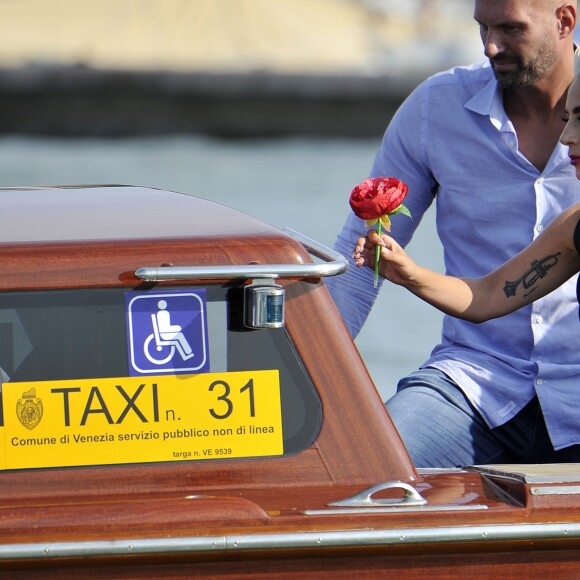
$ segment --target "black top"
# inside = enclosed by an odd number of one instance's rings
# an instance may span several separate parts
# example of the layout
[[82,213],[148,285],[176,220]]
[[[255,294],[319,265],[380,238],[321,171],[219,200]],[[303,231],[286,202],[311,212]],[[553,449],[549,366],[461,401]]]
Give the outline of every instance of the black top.
[[[575,228],[574,235],[574,243],[577,251],[580,256],[580,220],[579,220]],[[577,298],[580,304],[580,278],[579,276],[577,283],[577,288],[576,290]],[[579,312],[579,318],[580,316],[580,310]]]

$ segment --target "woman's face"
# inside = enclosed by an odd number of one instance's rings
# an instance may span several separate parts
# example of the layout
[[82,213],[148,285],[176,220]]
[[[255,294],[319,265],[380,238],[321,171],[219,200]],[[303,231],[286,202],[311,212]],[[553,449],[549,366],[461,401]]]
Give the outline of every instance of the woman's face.
[[576,77],[569,89],[566,102],[566,113],[565,118],[566,124],[560,138],[560,142],[564,145],[568,146],[569,150],[570,163],[575,167],[576,177],[580,180],[580,78]]

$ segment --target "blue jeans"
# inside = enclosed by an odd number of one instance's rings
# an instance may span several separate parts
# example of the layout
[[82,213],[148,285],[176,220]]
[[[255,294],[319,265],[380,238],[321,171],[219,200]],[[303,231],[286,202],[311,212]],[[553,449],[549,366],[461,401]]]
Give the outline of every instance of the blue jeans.
[[456,467],[497,463],[549,463],[580,462],[580,445],[575,445],[555,452],[550,440],[539,403],[536,397],[513,418],[505,424],[493,429],[489,427],[458,386],[443,372],[433,368],[419,370],[400,380],[396,393],[385,405],[407,448],[415,467]]

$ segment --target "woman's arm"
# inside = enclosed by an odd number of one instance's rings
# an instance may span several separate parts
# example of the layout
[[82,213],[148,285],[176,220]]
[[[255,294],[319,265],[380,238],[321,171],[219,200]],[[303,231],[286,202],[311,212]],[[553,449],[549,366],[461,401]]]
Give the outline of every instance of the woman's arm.
[[580,259],[574,243],[574,232],[580,218],[580,204],[576,204],[557,217],[536,240],[513,258],[489,274],[480,278],[460,278],[439,274],[416,264],[393,239],[385,235],[380,239],[374,230],[368,232],[367,238],[359,238],[353,255],[357,266],[368,266],[373,268],[376,243],[381,246],[380,274],[392,282],[405,287],[414,294],[449,315],[474,322],[481,322],[510,313],[544,296],[562,284],[580,270]]

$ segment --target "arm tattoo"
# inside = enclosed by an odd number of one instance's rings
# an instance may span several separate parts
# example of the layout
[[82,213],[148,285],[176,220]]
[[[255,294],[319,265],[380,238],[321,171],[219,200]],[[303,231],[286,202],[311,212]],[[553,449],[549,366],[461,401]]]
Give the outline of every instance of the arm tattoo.
[[519,278],[512,282],[506,281],[504,288],[504,292],[507,297],[515,296],[519,285],[522,284],[524,291],[524,296],[528,295],[536,289],[535,284],[547,275],[548,271],[558,263],[561,252],[546,256],[539,260],[532,261],[529,269]]

